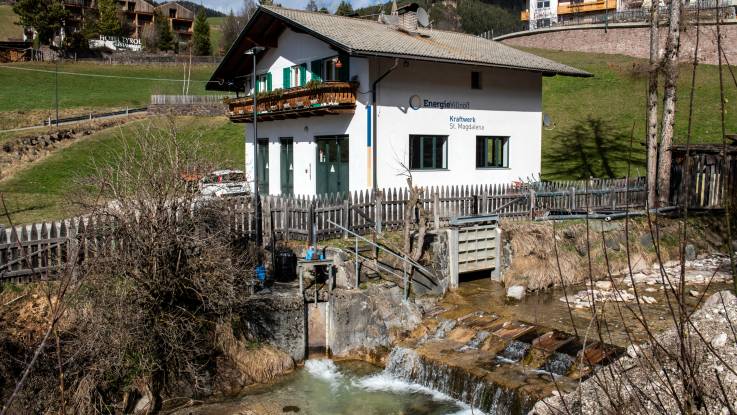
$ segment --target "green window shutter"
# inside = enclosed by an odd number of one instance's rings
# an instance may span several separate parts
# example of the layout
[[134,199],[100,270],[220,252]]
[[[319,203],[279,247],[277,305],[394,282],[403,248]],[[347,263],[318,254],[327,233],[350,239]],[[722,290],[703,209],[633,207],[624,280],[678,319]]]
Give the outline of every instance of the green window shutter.
[[342,51],[339,55],[339,59],[342,65],[342,67],[338,69],[338,80],[341,81],[346,82],[350,81],[350,70],[349,68],[350,58],[348,54]]
[[267,91],[272,91],[272,74],[273,73],[269,72],[267,74]]
[[259,78],[257,75],[255,79],[254,90],[254,94],[258,94],[260,92],[259,89]]
[[288,89],[291,87],[290,83],[291,73],[291,69],[290,67],[287,67],[283,68],[283,87],[284,89]]
[[322,81],[322,60],[315,60],[311,62],[311,80]]
[[307,82],[306,77],[307,69],[307,65],[306,63],[302,63],[299,67],[299,75],[300,75],[299,79],[300,85],[298,86],[304,86]]

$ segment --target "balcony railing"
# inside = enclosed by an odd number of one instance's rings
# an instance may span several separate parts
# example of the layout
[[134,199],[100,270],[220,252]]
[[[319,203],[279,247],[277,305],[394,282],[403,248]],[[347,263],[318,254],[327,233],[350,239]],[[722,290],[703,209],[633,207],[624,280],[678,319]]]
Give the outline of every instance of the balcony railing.
[[558,15],[574,13],[583,13],[610,10],[616,10],[617,6],[617,0],[600,0],[598,1],[586,2],[580,2],[558,3],[557,12]]
[[[263,94],[258,97],[257,113],[258,121],[267,121],[294,118],[326,115],[330,114],[351,113],[355,112],[356,94],[358,84],[346,82],[322,82],[300,87],[273,91]],[[253,122],[253,97],[245,97],[226,100],[228,107],[228,114],[232,122]]]
[[90,8],[94,7],[93,4],[92,0],[64,0],[63,3],[67,6],[73,6],[77,7]]

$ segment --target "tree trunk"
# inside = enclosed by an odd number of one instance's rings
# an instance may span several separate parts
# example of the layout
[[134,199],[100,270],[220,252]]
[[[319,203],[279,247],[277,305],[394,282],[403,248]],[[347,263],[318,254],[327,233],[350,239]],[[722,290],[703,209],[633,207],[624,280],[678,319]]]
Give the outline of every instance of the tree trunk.
[[658,141],[658,89],[659,57],[658,8],[654,1],[651,8],[650,43],[649,74],[647,105],[647,130],[646,134],[647,152],[647,174],[648,208],[656,207],[657,183]]
[[678,60],[680,37],[680,24],[681,0],[671,0],[669,21],[668,36],[666,41],[664,57],[664,76],[665,74],[663,105],[663,116],[661,126],[661,136],[659,154],[658,183],[658,195],[661,206],[666,206],[669,202],[671,159],[671,148],[674,128],[677,96]]

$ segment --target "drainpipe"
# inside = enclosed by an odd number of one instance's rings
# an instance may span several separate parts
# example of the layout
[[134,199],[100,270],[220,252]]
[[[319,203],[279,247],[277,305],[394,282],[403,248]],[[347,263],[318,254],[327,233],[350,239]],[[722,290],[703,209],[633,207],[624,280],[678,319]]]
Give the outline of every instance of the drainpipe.
[[373,126],[372,147],[372,182],[374,190],[378,190],[377,175],[377,132],[378,128],[377,121],[377,87],[380,81],[381,81],[399,66],[399,59],[395,57],[395,61],[392,67],[390,68],[373,82],[371,91],[372,93],[372,122]]

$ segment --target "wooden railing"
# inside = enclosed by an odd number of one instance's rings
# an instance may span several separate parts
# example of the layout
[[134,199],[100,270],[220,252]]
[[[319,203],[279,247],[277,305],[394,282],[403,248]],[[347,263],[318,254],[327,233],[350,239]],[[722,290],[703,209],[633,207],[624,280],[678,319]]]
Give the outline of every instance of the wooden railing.
[[[267,93],[263,93],[258,96],[258,103],[257,112],[259,121],[292,118],[350,112],[355,110],[357,84],[346,82],[324,82],[313,85],[282,90],[278,89]],[[229,108],[228,114],[231,120],[237,122],[253,122],[253,97],[245,97],[226,100]]]

